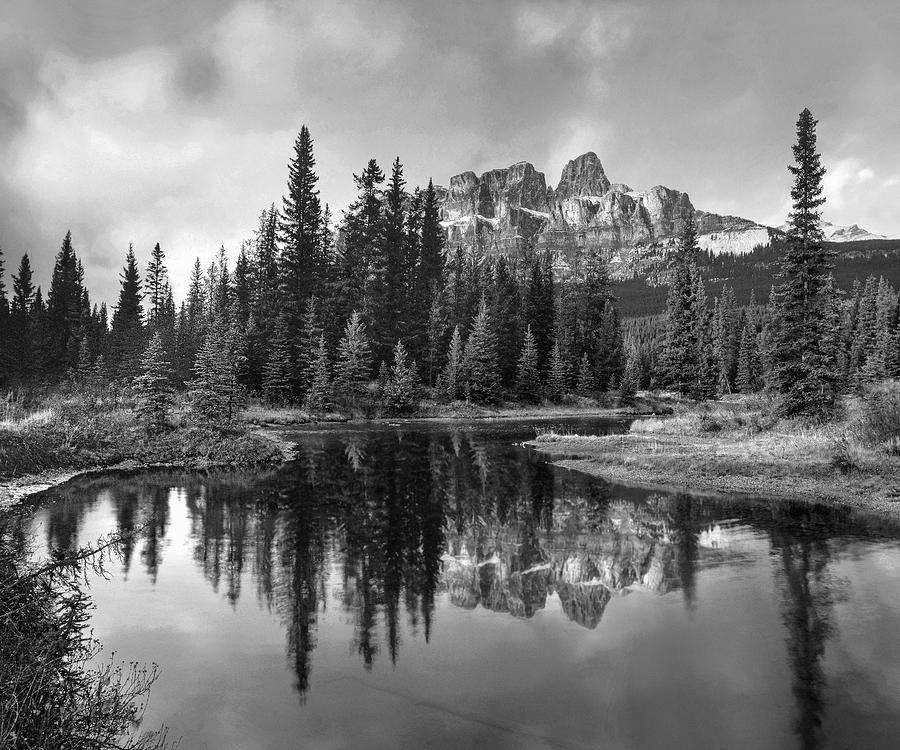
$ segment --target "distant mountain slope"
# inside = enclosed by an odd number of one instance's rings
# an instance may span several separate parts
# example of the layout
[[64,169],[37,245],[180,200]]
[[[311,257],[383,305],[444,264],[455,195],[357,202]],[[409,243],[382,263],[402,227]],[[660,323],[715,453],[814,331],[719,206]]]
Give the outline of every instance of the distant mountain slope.
[[[821,225],[825,239],[831,242],[840,243],[868,240],[879,240],[890,239],[882,235],[878,235],[861,228],[856,224],[845,226],[835,225],[826,221],[822,221]],[[786,232],[789,225],[786,222],[777,228],[781,231]]]
[[[716,255],[704,254],[700,260],[701,271],[708,284],[708,293],[712,297],[719,295],[725,283],[733,288],[739,303],[746,304],[753,290],[759,302],[765,302],[776,279],[777,260],[784,251],[784,239],[776,236],[769,246],[757,248],[748,254],[734,255],[725,253]],[[896,287],[900,287],[900,239],[892,240],[881,239],[826,243],[836,253],[834,273],[838,288],[847,291],[851,289],[855,280],[864,281],[869,275],[884,276]],[[620,312],[625,317],[637,317],[662,313],[665,309],[668,290],[663,272],[650,275],[638,275],[616,281],[614,292],[618,298]]]

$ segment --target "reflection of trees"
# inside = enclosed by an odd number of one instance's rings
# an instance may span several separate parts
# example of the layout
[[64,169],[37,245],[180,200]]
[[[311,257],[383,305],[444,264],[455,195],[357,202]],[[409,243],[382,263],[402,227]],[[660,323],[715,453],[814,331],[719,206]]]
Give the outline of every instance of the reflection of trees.
[[781,596],[782,618],[787,631],[787,647],[792,674],[792,690],[796,704],[795,730],[801,747],[807,750],[818,747],[822,740],[821,729],[825,705],[824,696],[826,685],[822,661],[826,643],[833,630],[832,613],[834,597],[827,567],[831,557],[829,542],[821,524],[815,523],[815,512],[808,508],[787,506],[782,512],[780,523],[771,530],[772,545],[780,557],[780,566],[776,570],[776,580]]
[[[620,491],[578,475],[558,471],[517,449],[486,440],[477,431],[453,430],[400,434],[388,431],[310,434],[305,438],[296,461],[267,473],[146,474],[85,483],[94,498],[99,490],[111,501],[119,530],[145,525],[139,556],[152,580],[164,563],[162,552],[175,506],[189,519],[193,559],[209,584],[235,606],[248,585],[253,586],[260,605],[278,613],[285,631],[287,660],[301,697],[309,690],[319,622],[327,605],[337,603],[353,624],[353,645],[363,664],[370,668],[383,652],[395,664],[402,658],[403,638],[432,637],[435,601],[441,592],[457,607],[480,607],[529,619],[556,596],[566,617],[587,628],[597,628],[609,603],[637,588],[661,593],[680,588],[688,607],[696,606],[701,529],[736,512],[726,501]],[[828,630],[827,546],[799,532],[803,525],[780,517],[775,523],[786,527],[772,538],[783,559],[778,581],[783,597],[803,737],[814,737],[821,713],[821,656]],[[83,501],[48,504],[48,538],[64,543],[76,538],[85,513]],[[772,526],[772,507],[741,505],[741,515],[767,529]],[[848,524],[837,514],[819,525],[833,532]]]

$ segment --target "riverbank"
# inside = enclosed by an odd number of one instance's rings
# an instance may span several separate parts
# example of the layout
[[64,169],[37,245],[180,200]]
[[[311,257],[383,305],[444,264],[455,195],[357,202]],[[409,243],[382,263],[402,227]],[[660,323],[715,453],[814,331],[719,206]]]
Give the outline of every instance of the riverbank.
[[576,399],[566,404],[552,404],[548,403],[531,405],[512,402],[506,402],[491,406],[462,401],[447,403],[423,400],[415,410],[407,413],[367,415],[361,412],[353,413],[334,412],[321,415],[312,415],[301,409],[289,407],[271,407],[252,405],[242,413],[241,419],[244,423],[264,428],[324,423],[421,421],[434,422],[448,422],[486,420],[548,419],[577,417],[618,418],[672,414],[672,399],[651,396],[635,399],[633,403],[619,405],[603,404],[587,399]]
[[813,427],[791,422],[767,422],[764,410],[740,401],[729,405],[680,407],[674,418],[637,420],[626,435],[587,436],[549,431],[526,444],[551,458],[556,464],[617,483],[684,491],[710,491],[832,503],[900,517],[900,456],[888,445],[868,438],[857,414],[825,426]]
[[160,467],[201,469],[224,466],[248,466],[281,462],[290,456],[292,444],[273,432],[254,428],[243,424],[233,424],[218,428],[181,423],[159,432],[149,433],[136,421],[130,409],[106,405],[92,407],[85,401],[60,401],[15,421],[7,421],[0,426],[0,508],[14,504],[29,495],[85,473]]

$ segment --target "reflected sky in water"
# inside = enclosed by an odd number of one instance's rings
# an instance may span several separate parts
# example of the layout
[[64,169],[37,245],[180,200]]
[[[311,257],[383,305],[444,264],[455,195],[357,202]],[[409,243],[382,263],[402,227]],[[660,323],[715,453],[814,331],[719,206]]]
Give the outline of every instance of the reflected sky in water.
[[[900,739],[900,531],[882,520],[804,504],[701,497],[624,488],[555,468],[518,444],[534,435],[528,424],[510,423],[461,428],[424,424],[301,432],[297,461],[265,472],[151,473],[83,479],[44,494],[18,522],[22,538],[34,533],[38,548],[70,547],[114,530],[143,529],[105,579],[92,580],[95,635],[121,659],[155,662],[162,667],[146,719],[149,727],[165,721],[186,748],[384,747],[617,748],[895,747]],[[606,432],[622,425],[595,422],[571,426]]]

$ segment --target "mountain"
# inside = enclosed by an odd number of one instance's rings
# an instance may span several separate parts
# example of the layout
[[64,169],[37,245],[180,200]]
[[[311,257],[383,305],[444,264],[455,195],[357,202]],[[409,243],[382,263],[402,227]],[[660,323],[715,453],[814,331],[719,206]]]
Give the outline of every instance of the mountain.
[[[873,240],[896,239],[873,233],[861,228],[856,224],[846,226],[836,225],[823,220],[820,224],[826,241],[838,243],[861,241],[862,240]],[[789,225],[786,222],[777,228],[781,231],[786,232]]]
[[447,231],[450,246],[480,247],[488,255],[514,255],[531,247],[555,250],[555,267],[564,276],[585,250],[602,249],[616,275],[628,276],[637,272],[646,261],[664,257],[682,231],[686,216],[694,214],[701,248],[716,253],[748,254],[754,247],[768,245],[774,230],[747,219],[697,210],[685,192],[659,185],[638,192],[626,184],[610,182],[596,153],[590,151],[566,163],[556,188],[548,186],[544,175],[527,162],[519,162],[507,168],[488,171],[479,176],[468,170],[451,178],[448,188],[438,188],[442,206],[442,222]]

